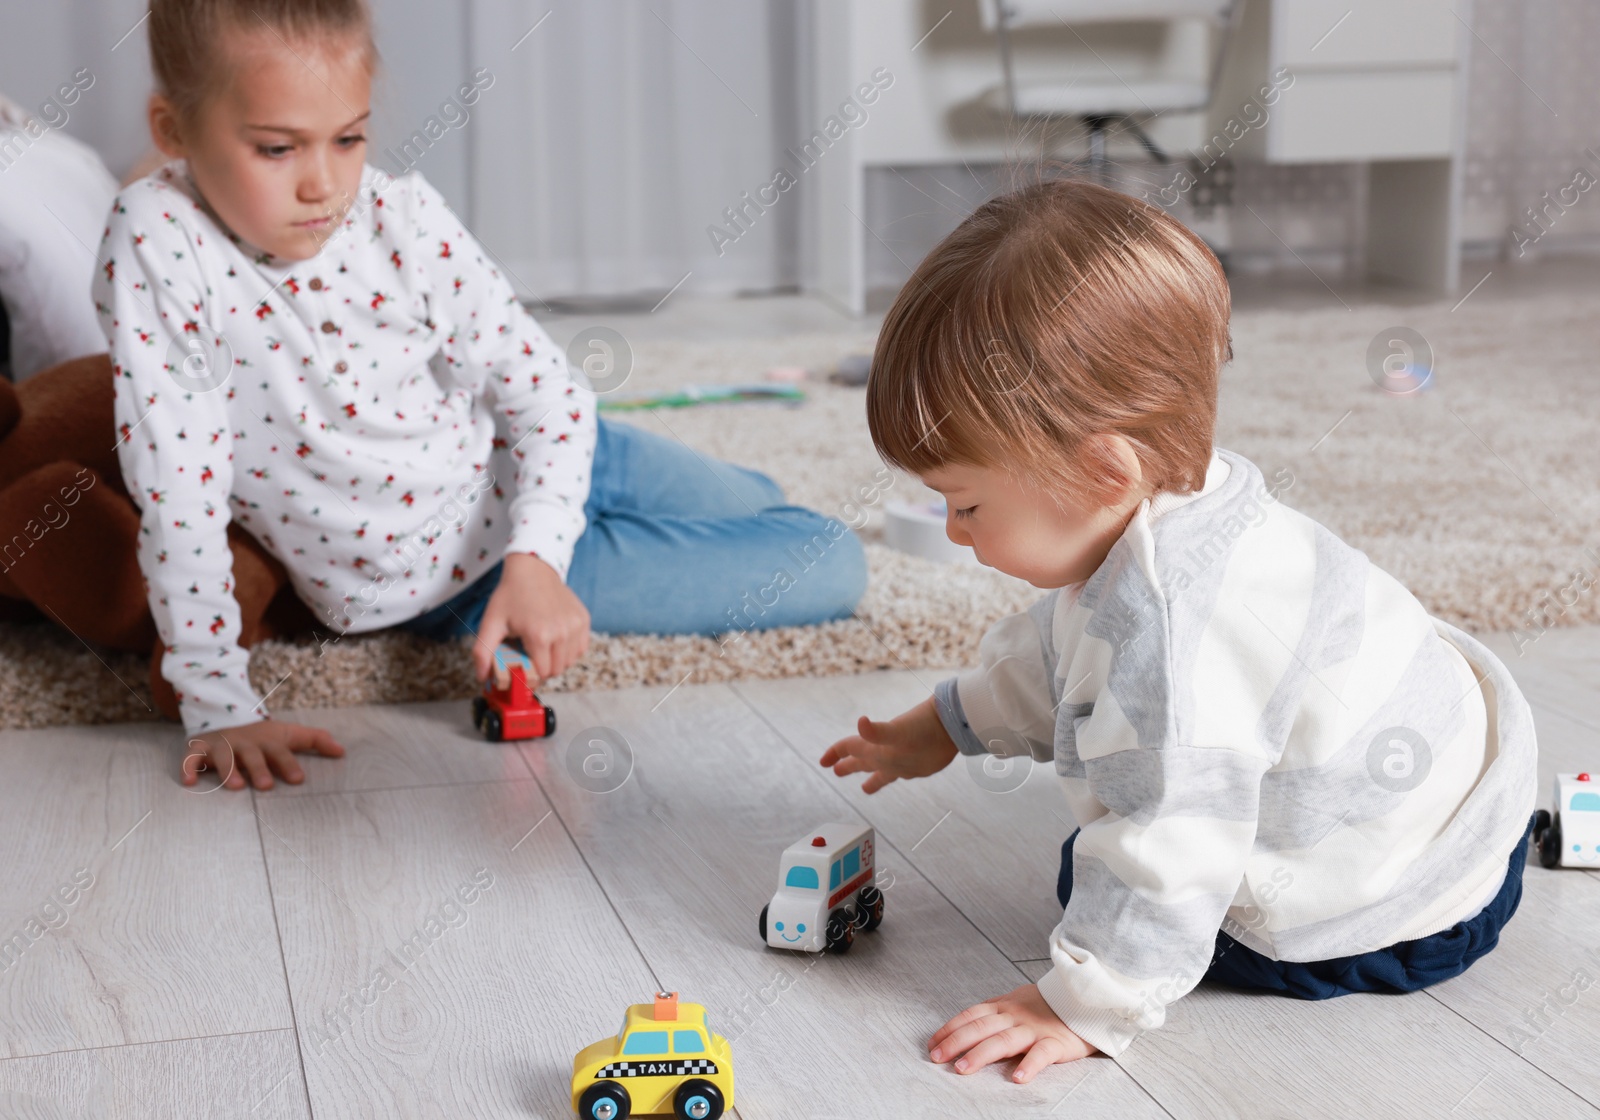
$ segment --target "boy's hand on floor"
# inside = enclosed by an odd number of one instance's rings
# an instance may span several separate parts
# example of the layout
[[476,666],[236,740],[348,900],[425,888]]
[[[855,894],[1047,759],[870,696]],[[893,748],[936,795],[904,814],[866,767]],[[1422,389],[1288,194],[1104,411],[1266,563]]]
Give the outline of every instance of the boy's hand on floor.
[[222,787],[237,790],[245,788],[247,781],[262,790],[273,788],[273,773],[292,785],[304,781],[304,773],[294,756],[295,752],[316,753],[324,757],[342,757],[346,751],[327,730],[267,718],[258,722],[211,732],[192,737],[181,770],[181,781],[184,786],[194,786],[201,771],[209,769],[222,776]]
[[1017,1083],[1026,1083],[1050,1064],[1074,1061],[1098,1052],[1075,1034],[1058,1017],[1033,983],[1016,988],[1005,996],[973,1006],[950,1020],[933,1035],[929,1043],[930,1057],[936,1062],[954,1061],[957,1072],[971,1074],[993,1062],[1018,1055],[1025,1055],[1011,1076]]
[[493,653],[508,636],[518,637],[533,664],[537,680],[528,682],[531,687],[562,672],[576,662],[587,649],[590,638],[590,616],[584,605],[553,568],[533,554],[515,553],[506,555],[501,578],[487,605],[473,649],[476,678],[483,682],[493,669]]
[[869,795],[896,779],[928,776],[941,770],[953,760],[959,750],[946,732],[931,698],[888,722],[875,722],[863,716],[858,720],[858,734],[836,742],[821,756],[820,765],[832,767],[835,774],[842,777],[856,772],[871,771],[862,788]]

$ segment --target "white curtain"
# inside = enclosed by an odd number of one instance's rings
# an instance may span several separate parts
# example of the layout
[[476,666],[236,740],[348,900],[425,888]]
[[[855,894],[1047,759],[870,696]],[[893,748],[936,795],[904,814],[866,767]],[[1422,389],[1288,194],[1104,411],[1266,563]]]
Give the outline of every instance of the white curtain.
[[[475,0],[468,11],[470,56],[496,76],[470,128],[471,220],[480,238],[494,247],[521,286],[538,296],[678,290],[720,294],[779,288],[799,283],[800,200],[787,194],[761,214],[742,198],[770,180],[784,148],[795,141],[804,73],[798,0],[742,0],[730,4],[695,0]],[[743,207],[744,229],[730,225],[725,210]],[[707,232],[713,225],[738,238],[732,244]]]
[[[1474,0],[1472,52],[1470,65],[1464,235],[1468,241],[1502,241],[1510,257],[1521,260],[1563,249],[1600,246],[1600,191],[1568,191],[1565,213],[1549,210],[1543,236],[1527,210],[1545,211],[1545,194],[1558,203],[1580,169],[1600,181],[1600,136],[1595,124],[1600,111],[1600,76],[1594,65],[1596,45],[1600,43],[1600,6],[1588,0],[1552,0],[1532,5],[1519,0]],[[1521,256],[1514,230],[1538,238],[1537,245]]]

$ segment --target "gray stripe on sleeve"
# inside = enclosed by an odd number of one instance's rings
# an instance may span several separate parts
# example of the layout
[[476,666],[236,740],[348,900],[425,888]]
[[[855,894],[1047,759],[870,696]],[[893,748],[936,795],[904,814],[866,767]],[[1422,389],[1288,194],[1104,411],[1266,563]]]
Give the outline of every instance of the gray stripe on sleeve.
[[1085,851],[1081,841],[1074,845],[1072,894],[1063,915],[1062,932],[1071,942],[1085,947],[1122,974],[1140,980],[1184,974],[1199,978],[1209,965],[1217,934],[1233,894],[1196,895],[1180,903],[1158,905],[1127,887],[1099,857]]
[[1257,852],[1310,849],[1336,829],[1389,815],[1401,807],[1407,794],[1401,784],[1380,782],[1370,768],[1369,755],[1374,740],[1388,728],[1405,727],[1436,748],[1455,739],[1466,716],[1460,704],[1446,707],[1460,692],[1455,665],[1445,640],[1431,631],[1414,653],[1391,693],[1335,754],[1316,766],[1271,771],[1262,781],[1262,802],[1256,842]]
[[1086,761],[1086,775],[1094,796],[1111,811],[1144,827],[1160,817],[1196,817],[1235,821],[1253,820],[1257,813],[1261,777],[1267,765],[1262,758],[1226,749],[1171,746],[1157,750],[1129,749]]
[[1106,686],[1134,731],[1140,748],[1155,748],[1172,741],[1174,724],[1171,682],[1168,675],[1169,638],[1166,612],[1162,609],[1160,595],[1152,590],[1134,557],[1126,536],[1117,542],[1096,574],[1107,576],[1099,588],[1093,614],[1086,627],[1085,634],[1106,641],[1112,648]]
[[1279,760],[1297,716],[1301,713],[1308,689],[1326,690],[1313,674],[1346,662],[1356,655],[1365,629],[1366,593],[1370,563],[1364,554],[1342,542],[1320,524],[1314,524],[1315,568],[1307,617],[1291,659],[1267,703],[1257,727],[1257,738],[1265,755],[1274,763]]
[[956,678],[952,677],[939,682],[935,687],[934,696],[936,710],[945,729],[961,753],[971,755],[980,755],[989,753],[984,743],[975,735],[967,721],[959,697]]
[[1537,749],[1532,711],[1503,663],[1483,644],[1453,625],[1434,618],[1435,630],[1455,643],[1485,674],[1494,691],[1493,713],[1499,752],[1450,824],[1406,870],[1384,897],[1357,911],[1273,934],[1275,955],[1282,960],[1305,961],[1345,955],[1388,944],[1393,932],[1428,904],[1459,884],[1464,873],[1488,853],[1510,859],[1513,846],[1526,828],[1537,799]]
[[1193,691],[1200,646],[1215,611],[1219,593],[1238,541],[1266,520],[1264,501],[1266,488],[1259,469],[1247,459],[1219,448],[1216,453],[1230,465],[1230,476],[1216,492],[1204,500],[1185,505],[1162,516],[1153,526],[1157,572],[1167,599],[1167,641],[1171,660],[1172,720],[1177,733],[1194,726],[1197,701]]
[[1054,642],[1054,619],[1062,594],[1061,589],[1055,589],[1026,609],[1034,622],[1040,638],[1042,661],[1050,685],[1052,710],[1061,702],[1061,685],[1055,674],[1058,658]]
[[1082,778],[1086,777],[1085,765],[1077,749],[1077,731],[1082,721],[1090,716],[1094,709],[1094,703],[1089,701],[1069,704],[1060,704],[1057,710],[1057,721],[1055,739],[1055,765],[1058,775],[1063,777]]

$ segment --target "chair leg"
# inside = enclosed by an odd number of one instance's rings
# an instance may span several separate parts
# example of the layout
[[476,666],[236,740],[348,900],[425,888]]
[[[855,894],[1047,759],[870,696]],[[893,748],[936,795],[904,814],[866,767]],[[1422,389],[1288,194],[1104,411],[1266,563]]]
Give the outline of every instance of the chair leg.
[[1128,128],[1149,154],[1156,162],[1164,165],[1170,163],[1170,157],[1160,148],[1153,141],[1139,125],[1130,118],[1126,120]]
[[1105,186],[1109,186],[1109,166],[1105,151],[1105,132],[1109,119],[1104,117],[1094,116],[1085,118],[1085,123],[1089,129],[1087,162],[1089,171],[1094,180]]

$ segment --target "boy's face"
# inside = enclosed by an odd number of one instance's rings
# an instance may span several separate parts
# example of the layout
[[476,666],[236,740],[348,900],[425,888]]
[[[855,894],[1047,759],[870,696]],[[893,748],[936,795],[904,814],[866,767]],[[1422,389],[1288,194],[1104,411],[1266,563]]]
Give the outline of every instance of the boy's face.
[[149,121],[158,147],[171,158],[186,158],[197,188],[218,217],[240,238],[281,258],[296,261],[312,258],[340,225],[359,188],[365,153],[364,124],[369,112],[371,80],[357,39],[290,48],[272,29],[227,33],[225,63],[232,73],[226,89],[200,109],[189,131],[182,130],[170,105],[159,94],[152,98]]
[[1136,487],[1125,500],[1112,507],[1066,506],[1006,469],[962,464],[946,464],[920,476],[925,484],[944,495],[947,505],[947,536],[956,544],[971,547],[980,562],[1046,590],[1086,580],[1101,565],[1145,495]]

